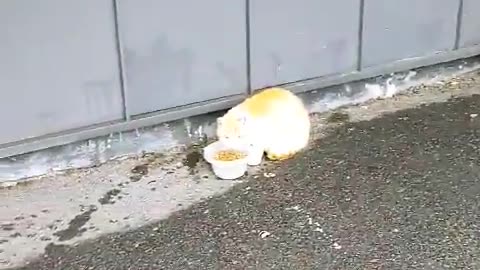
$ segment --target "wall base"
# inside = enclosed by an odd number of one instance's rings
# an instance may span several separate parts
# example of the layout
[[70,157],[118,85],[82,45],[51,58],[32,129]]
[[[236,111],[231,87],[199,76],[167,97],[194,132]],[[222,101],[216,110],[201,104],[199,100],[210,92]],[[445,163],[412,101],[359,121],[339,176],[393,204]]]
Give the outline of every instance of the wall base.
[[[0,159],[0,183],[5,186],[20,181],[54,172],[100,165],[110,160],[130,157],[146,152],[163,152],[176,147],[183,147],[200,142],[213,136],[215,128],[215,119],[225,111],[215,112],[168,122],[147,128],[141,128],[140,126],[149,124],[144,122],[130,128],[134,131],[111,132],[108,136],[104,136],[60,146],[52,147],[48,149]],[[416,85],[433,83],[438,80],[456,76],[480,68],[480,57],[474,57],[466,59],[459,60],[403,72],[392,73],[373,78],[346,83],[339,81],[339,85],[322,88],[325,80],[321,78],[285,85],[284,87],[298,93],[304,99],[312,113],[328,111],[342,106],[361,103],[376,98],[388,98],[408,88]],[[221,100],[215,104],[205,105],[210,106],[210,110],[218,110],[233,106],[242,100],[244,96],[236,96]],[[322,89],[305,92],[307,89]],[[147,117],[140,121],[149,121]]]

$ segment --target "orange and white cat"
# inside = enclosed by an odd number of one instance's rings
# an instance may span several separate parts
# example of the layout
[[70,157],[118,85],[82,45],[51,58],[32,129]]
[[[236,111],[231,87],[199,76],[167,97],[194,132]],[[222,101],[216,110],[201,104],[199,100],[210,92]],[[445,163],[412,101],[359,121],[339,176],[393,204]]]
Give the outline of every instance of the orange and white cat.
[[244,145],[249,145],[267,153],[267,157],[272,160],[283,160],[291,157],[308,145],[310,134],[310,121],[309,114],[301,99],[289,91],[281,88],[269,88],[255,94],[229,110],[226,114],[217,119],[217,137],[223,144],[235,146]]

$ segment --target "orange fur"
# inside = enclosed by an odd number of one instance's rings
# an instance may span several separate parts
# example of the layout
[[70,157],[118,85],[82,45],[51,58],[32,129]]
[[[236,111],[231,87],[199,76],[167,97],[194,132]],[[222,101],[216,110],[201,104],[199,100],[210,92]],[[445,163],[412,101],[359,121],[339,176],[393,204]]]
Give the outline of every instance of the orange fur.
[[285,99],[290,97],[291,93],[281,88],[270,88],[261,91],[248,98],[242,103],[239,105],[247,111],[253,116],[260,117],[266,115],[269,111],[269,104],[273,101],[278,100]]
[[249,144],[259,150],[264,149],[267,153],[267,157],[272,160],[284,160],[292,157],[308,144],[310,128],[310,124],[309,115],[302,101],[290,91],[280,88],[270,88],[259,92],[248,98],[230,110],[223,116],[217,119],[217,137],[226,143],[232,145]]
[[292,158],[295,154],[296,153],[290,153],[282,155],[277,155],[269,153],[267,154],[267,158],[273,161],[281,161]]

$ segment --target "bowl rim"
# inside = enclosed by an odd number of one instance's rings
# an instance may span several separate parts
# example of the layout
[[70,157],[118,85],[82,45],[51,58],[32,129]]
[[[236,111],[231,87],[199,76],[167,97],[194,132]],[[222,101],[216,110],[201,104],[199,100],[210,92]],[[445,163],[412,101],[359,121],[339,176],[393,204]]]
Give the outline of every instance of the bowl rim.
[[[209,163],[215,166],[225,167],[234,166],[242,166],[242,165],[247,163],[249,155],[248,154],[248,150],[246,149],[227,147],[222,147],[223,145],[220,141],[216,141],[206,146],[203,150],[203,155],[205,160]],[[229,149],[230,150],[239,151],[245,154],[245,157],[238,159],[230,161],[222,161],[214,159],[213,155],[216,151],[217,150],[221,150],[222,148],[225,150]]]

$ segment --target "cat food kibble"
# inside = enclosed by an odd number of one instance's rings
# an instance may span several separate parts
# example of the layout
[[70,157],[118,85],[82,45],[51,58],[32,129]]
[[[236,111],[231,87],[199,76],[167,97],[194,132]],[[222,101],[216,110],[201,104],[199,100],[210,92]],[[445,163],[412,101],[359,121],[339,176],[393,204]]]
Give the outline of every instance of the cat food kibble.
[[243,153],[238,151],[228,150],[224,150],[216,153],[215,158],[216,160],[223,161],[232,161],[244,158],[246,157],[246,154]]

